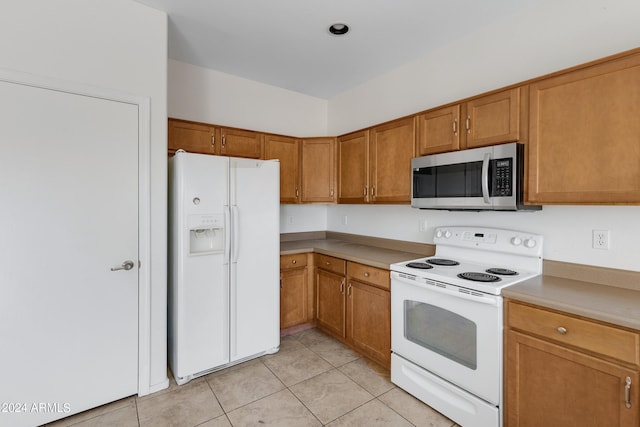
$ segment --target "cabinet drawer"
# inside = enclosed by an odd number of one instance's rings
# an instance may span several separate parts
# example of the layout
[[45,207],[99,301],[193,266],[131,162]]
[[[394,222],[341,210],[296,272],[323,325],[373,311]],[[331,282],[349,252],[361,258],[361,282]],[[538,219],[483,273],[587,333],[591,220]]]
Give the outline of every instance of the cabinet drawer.
[[333,272],[339,274],[344,275],[346,271],[346,261],[341,259],[320,254],[315,254],[315,265],[319,268]]
[[508,303],[508,323],[509,327],[516,329],[605,356],[636,365],[640,364],[639,351],[639,334],[637,333],[559,313],[549,311],[512,302]]
[[364,282],[369,283],[378,287],[388,290],[390,289],[390,272],[386,270],[357,263],[352,262],[348,262],[347,267],[347,273],[349,277]]
[[280,255],[280,270],[287,269],[305,267],[307,264],[307,253],[299,253],[301,254]]

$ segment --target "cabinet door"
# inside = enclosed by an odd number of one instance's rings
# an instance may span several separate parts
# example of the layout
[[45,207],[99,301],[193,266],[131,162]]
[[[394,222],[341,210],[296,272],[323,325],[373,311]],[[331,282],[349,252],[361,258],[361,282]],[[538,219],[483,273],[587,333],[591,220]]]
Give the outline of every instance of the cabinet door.
[[317,316],[319,325],[338,336],[345,337],[345,300],[344,296],[345,288],[345,277],[324,270],[318,269],[316,274],[317,294]]
[[[505,404],[506,410],[505,418],[508,427],[566,426],[585,427],[594,426],[637,426],[639,413],[638,372],[541,340],[513,331],[507,331],[507,355]],[[626,393],[627,378],[631,383],[630,392]],[[626,405],[628,399],[630,405],[628,409]]]
[[390,292],[353,280],[350,280],[347,286],[347,338],[352,345],[371,358],[388,367],[390,363]]
[[340,137],[337,141],[338,149],[338,203],[365,203],[369,201],[369,185],[368,181],[369,167],[369,135],[368,131],[361,131]]
[[216,145],[214,127],[208,125],[183,121],[179,120],[169,119],[168,124],[168,145],[169,153],[172,154],[179,149],[194,153],[213,154],[217,154],[217,147]]
[[529,201],[534,203],[581,204],[593,204],[640,203],[640,119],[640,53],[540,81],[530,85],[529,162]]
[[443,108],[425,113],[417,116],[417,147],[418,155],[425,155],[458,150],[460,149],[460,105],[454,105],[454,106]]
[[265,147],[265,159],[278,159],[280,162],[280,199],[281,203],[295,203],[299,202],[300,188],[299,189],[300,173],[300,148],[299,141],[294,138],[283,136],[269,135],[265,135],[264,139]]
[[517,141],[521,140],[520,129],[520,87],[486,96],[469,101],[463,107],[464,129],[463,148],[470,148]]
[[323,138],[318,138],[306,139],[302,141],[302,202],[335,202],[335,177],[336,173],[335,162],[335,146],[336,140],[332,137],[327,137]]
[[285,270],[281,271],[280,288],[281,286],[280,301],[280,328],[282,329],[301,324],[307,321],[307,268],[299,268],[295,269]]
[[228,128],[221,128],[221,139],[220,154],[225,156],[236,157],[253,158],[258,159],[262,158],[262,134],[257,132]]
[[370,145],[371,201],[375,203],[409,203],[411,199],[411,158],[415,156],[415,122],[413,117],[410,117],[372,128],[370,134]]

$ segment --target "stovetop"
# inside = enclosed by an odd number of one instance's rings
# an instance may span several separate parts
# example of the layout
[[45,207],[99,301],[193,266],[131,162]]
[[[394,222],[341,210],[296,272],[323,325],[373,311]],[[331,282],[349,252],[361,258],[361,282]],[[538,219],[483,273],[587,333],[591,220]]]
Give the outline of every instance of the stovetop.
[[391,271],[413,276],[421,281],[429,281],[452,285],[491,294],[498,295],[503,288],[536,276],[542,273],[542,236],[524,232],[482,227],[439,227],[434,234],[434,241],[436,245],[436,252],[434,256],[391,264]]

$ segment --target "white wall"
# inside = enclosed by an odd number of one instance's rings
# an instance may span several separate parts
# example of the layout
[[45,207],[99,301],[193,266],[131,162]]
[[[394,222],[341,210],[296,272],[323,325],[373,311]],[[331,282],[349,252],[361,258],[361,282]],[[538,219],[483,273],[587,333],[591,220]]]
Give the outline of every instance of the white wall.
[[151,98],[151,294],[152,352],[150,388],[161,387],[166,380],[166,258],[167,166],[166,95],[167,15],[129,0],[13,0],[3,2],[0,17],[0,68],[118,91]]
[[168,66],[168,112],[170,117],[190,120],[300,137],[327,135],[327,101],[317,98],[216,71],[195,66],[169,59]]
[[[329,134],[341,134],[512,84],[639,46],[638,28],[640,4],[637,0],[543,0],[530,9],[510,18],[502,24],[472,35],[329,100]],[[640,207],[615,207],[545,206],[540,213],[457,213],[415,210],[405,206],[340,206],[328,206],[327,230],[431,243],[434,227],[441,225],[479,225],[520,229],[544,234],[545,240],[545,258],[555,260],[640,271],[640,261],[637,256],[637,241],[640,236]],[[591,249],[591,234],[593,229],[611,229],[611,249],[607,251]],[[427,219],[428,232],[418,232],[418,219]],[[346,226],[341,222],[345,214],[349,218]]]
[[[472,225],[494,227],[525,231],[544,235],[544,259],[640,271],[640,262],[638,258],[637,242],[640,237],[640,206],[613,206],[591,207],[569,206],[544,206],[541,212],[457,212],[422,210],[412,208],[408,206],[376,205],[329,205],[327,209],[327,229],[333,231],[433,244],[434,227],[450,225]],[[593,229],[610,229],[610,250],[592,249],[592,233]],[[426,220],[427,224],[426,232],[419,231],[419,223]],[[346,215],[347,226],[343,224]]]
[[329,205],[319,204],[306,204],[292,205],[281,205],[280,214],[280,233],[294,233],[312,231],[320,231],[327,230],[327,209]]

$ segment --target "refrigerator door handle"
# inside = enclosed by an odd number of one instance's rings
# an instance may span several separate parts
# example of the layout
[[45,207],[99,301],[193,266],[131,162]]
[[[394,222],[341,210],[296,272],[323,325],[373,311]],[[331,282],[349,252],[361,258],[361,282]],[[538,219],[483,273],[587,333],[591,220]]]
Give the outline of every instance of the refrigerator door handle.
[[225,206],[224,212],[225,232],[224,255],[224,259],[223,264],[229,264],[230,260],[231,244],[231,214],[229,206]]
[[231,262],[235,264],[238,260],[239,254],[239,210],[238,206],[234,205],[235,206],[231,206],[232,218],[232,236],[233,241],[232,252],[232,257]]

